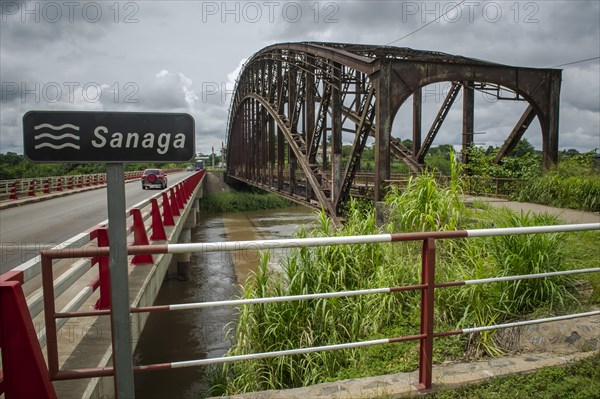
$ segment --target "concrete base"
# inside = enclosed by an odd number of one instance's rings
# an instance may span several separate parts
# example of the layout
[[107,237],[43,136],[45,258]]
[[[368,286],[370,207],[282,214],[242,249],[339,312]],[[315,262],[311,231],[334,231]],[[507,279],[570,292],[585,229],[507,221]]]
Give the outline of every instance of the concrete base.
[[[357,379],[344,380],[328,383],[319,384],[309,387],[284,390],[272,390],[230,396],[227,398],[248,399],[356,399],[379,398],[399,398],[414,397],[420,394],[416,387],[418,380],[418,371],[403,373]],[[558,356],[549,353],[521,356],[516,356],[490,359],[469,363],[446,363],[433,366],[433,386],[429,393],[445,389],[449,389],[468,384],[481,382],[491,377],[505,376],[516,373],[528,373],[542,367],[557,366],[563,366],[592,356],[599,352],[589,352],[562,356]]]
[[184,262],[177,261],[177,276],[178,280],[183,281],[189,281],[190,279],[190,271],[191,265],[190,261]]

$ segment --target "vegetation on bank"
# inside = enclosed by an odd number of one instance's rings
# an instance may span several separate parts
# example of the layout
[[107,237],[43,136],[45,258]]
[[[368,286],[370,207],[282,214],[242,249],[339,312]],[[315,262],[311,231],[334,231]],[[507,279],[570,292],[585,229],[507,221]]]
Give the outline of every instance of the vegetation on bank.
[[[400,293],[241,306],[229,355],[265,352],[419,334],[419,292]],[[421,242],[408,243],[356,245],[297,249],[283,262],[280,272],[268,268],[269,252],[263,253],[258,271],[243,287],[242,298],[253,298],[399,286],[419,284],[420,274]],[[409,180],[409,187],[401,192],[392,190],[387,199],[389,222],[380,229],[376,225],[372,207],[355,201],[350,201],[345,224],[340,230],[334,230],[325,214],[320,214],[318,226],[310,234],[301,230],[297,236],[329,236],[421,231],[558,224],[557,218],[545,215],[518,214],[486,207],[466,208],[459,199],[461,188],[458,166],[455,162],[450,166],[453,177],[448,187],[441,187],[430,173]],[[417,343],[408,342],[362,348],[230,363],[213,375],[213,394],[224,393],[231,394],[269,389],[283,389],[342,379],[413,370],[418,366]],[[436,291],[436,331],[499,323],[533,313],[550,314],[579,307],[578,296],[571,277],[549,278],[441,289]],[[568,234],[541,234],[461,240],[437,240],[436,245],[437,281],[452,281],[563,270],[567,265],[564,260],[569,248]],[[434,361],[502,353],[491,331],[475,335],[440,338],[435,341]],[[569,262],[568,267],[598,267],[597,253]],[[592,240],[599,241],[598,232],[593,232]]]
[[[600,160],[596,157],[597,150],[581,153],[574,149],[565,150],[559,153],[559,162],[555,170],[549,171],[542,171],[542,155],[525,139],[521,139],[509,156],[504,157],[498,165],[493,162],[500,148],[491,146],[486,149],[475,146],[471,147],[463,157],[468,157],[469,162],[464,165],[463,175],[466,192],[481,195],[505,195],[514,200],[595,212],[600,211]],[[451,145],[440,145],[430,149],[424,161],[429,168],[444,176],[451,175],[451,164],[450,159],[453,149]],[[361,160],[361,170],[373,172],[374,168],[374,148],[365,148]],[[409,174],[408,168],[400,160],[392,159],[391,172]],[[343,146],[343,156],[345,160],[349,157],[350,146]],[[409,140],[401,141],[406,147],[411,148],[413,143]]]
[[[477,194],[499,194],[509,196],[515,200],[596,212],[600,212],[600,159],[594,159],[596,150],[581,154],[573,148],[559,153],[559,162],[555,170],[542,172],[541,155],[527,140],[522,139],[509,156],[503,158],[499,165],[493,162],[500,148],[490,146],[486,149],[474,146],[470,148],[465,155],[470,160],[464,167],[463,175],[466,191]],[[102,173],[106,170],[104,164],[35,164],[28,161],[21,155],[9,152],[5,154],[0,154],[0,180],[9,179],[97,173]],[[451,145],[440,145],[430,149],[425,159],[426,166],[444,176],[449,176],[451,172],[450,156],[454,157]],[[133,163],[126,165],[126,170],[141,170],[152,167],[159,167],[165,169],[185,167],[191,163],[173,164]],[[361,172],[372,172],[374,168],[374,148],[366,147],[361,158]],[[392,173],[409,173],[406,165],[394,158],[391,164]],[[347,145],[343,149],[343,161],[347,161],[352,147]],[[413,145],[409,139],[402,142],[408,149]],[[221,158],[217,157],[214,165],[219,164]],[[499,183],[496,179],[508,179]]]
[[559,163],[556,169],[546,174],[529,178],[521,184],[518,193],[513,197],[520,201],[537,203],[564,208],[578,209],[586,211],[600,212],[600,172],[593,164],[593,153],[586,153],[573,156],[567,160]]
[[[77,164],[61,163],[33,163],[25,159],[23,155],[10,152],[4,154],[0,154],[0,180],[57,176],[76,175],[102,173],[106,173],[106,168],[105,164],[99,163]],[[169,169],[184,168],[192,163],[170,163],[166,164],[156,163],[125,163],[125,171],[138,171],[150,168],[156,168]]]
[[266,193],[235,191],[228,191],[211,194],[205,197],[200,202],[200,211],[208,213],[235,212],[240,212],[261,210],[281,208],[291,206],[291,202],[281,197],[274,194]]
[[521,374],[504,377],[497,377],[480,384],[467,386],[451,390],[447,390],[427,395],[418,395],[419,398],[436,399],[460,399],[464,398],[477,399],[491,399],[518,398],[541,399],[567,398],[576,399],[597,399],[600,395],[600,353],[571,365],[559,367],[547,367],[525,375]]
[[600,212],[600,166],[594,158],[595,151],[582,154],[571,153],[567,158],[563,153],[556,168],[542,173],[541,164],[541,155],[533,153],[533,147],[519,156],[505,157],[500,165],[492,163],[498,150],[489,150],[485,151],[476,147],[471,147],[468,153],[469,163],[465,165],[465,175],[469,177],[470,191],[481,194],[494,193],[496,189],[496,182],[491,179],[501,178],[518,179],[517,183],[509,181],[504,185],[511,190],[505,193],[510,195],[511,199],[524,202],[529,202],[558,207],[575,209],[594,212]]

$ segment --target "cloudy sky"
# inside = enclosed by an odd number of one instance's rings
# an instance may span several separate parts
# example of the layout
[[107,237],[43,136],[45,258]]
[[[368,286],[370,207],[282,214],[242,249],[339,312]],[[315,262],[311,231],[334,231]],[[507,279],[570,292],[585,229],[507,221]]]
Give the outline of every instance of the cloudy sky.
[[[28,110],[67,110],[189,112],[196,120],[196,152],[210,153],[212,145],[217,150],[226,137],[226,123],[232,87],[244,61],[263,47],[279,42],[320,41],[391,45],[438,51],[518,66],[563,68],[559,145],[561,149],[575,148],[583,152],[600,147],[600,1],[313,1],[94,1],[34,1],[22,2],[1,0],[0,43],[0,152],[22,152],[22,116]],[[492,101],[477,94],[475,116],[476,143],[483,145],[501,145],[525,108],[522,102]],[[460,143],[460,103],[456,103],[433,145]],[[428,128],[448,88],[444,84],[424,88],[424,131]],[[410,110],[404,106],[394,122],[393,135],[402,139],[410,138]],[[541,147],[539,124],[535,121],[525,137],[537,148]]]

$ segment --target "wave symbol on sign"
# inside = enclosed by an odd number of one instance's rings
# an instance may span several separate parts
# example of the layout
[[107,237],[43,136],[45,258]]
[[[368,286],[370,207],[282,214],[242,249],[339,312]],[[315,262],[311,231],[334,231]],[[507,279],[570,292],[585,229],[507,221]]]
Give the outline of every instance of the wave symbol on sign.
[[46,131],[42,132],[34,137],[35,140],[47,139],[49,141],[36,144],[34,148],[37,149],[48,147],[54,149],[73,148],[78,150],[81,148],[78,144],[71,142],[56,143],[65,139],[70,139],[78,141],[80,138],[76,134],[64,132],[65,129],[71,129],[79,132],[79,127],[68,123],[58,126],[47,123],[43,123],[34,127],[35,131],[46,128],[47,128],[55,132]]

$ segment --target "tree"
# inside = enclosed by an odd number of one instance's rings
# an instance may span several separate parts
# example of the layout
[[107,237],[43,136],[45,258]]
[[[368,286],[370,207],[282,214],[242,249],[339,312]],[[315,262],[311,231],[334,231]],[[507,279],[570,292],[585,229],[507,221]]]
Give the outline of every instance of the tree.
[[511,152],[509,156],[514,157],[521,157],[525,155],[533,155],[535,151],[535,148],[529,143],[527,139],[521,139],[516,145],[512,152]]

